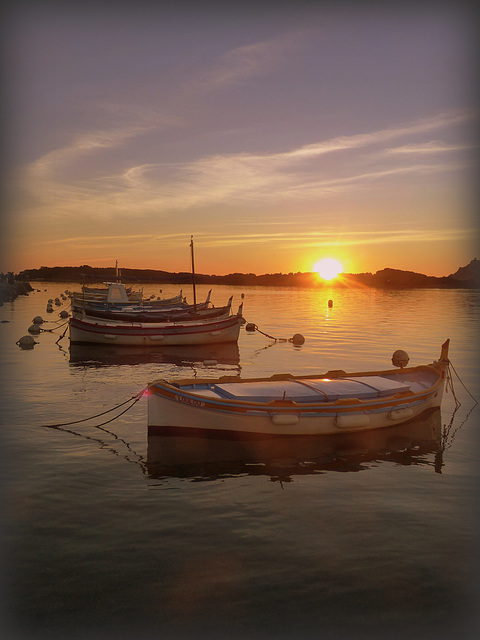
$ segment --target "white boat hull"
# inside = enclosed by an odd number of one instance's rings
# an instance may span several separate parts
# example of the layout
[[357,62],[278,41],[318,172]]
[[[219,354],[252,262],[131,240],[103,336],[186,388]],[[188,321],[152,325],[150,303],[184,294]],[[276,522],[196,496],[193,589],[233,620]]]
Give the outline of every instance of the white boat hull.
[[343,413],[347,407],[337,407],[329,411],[306,413],[283,412],[278,409],[266,411],[261,415],[250,413],[239,415],[232,413],[213,411],[197,406],[188,406],[185,400],[179,400],[182,404],[182,411],[178,411],[173,402],[160,400],[154,394],[149,396],[148,409],[148,427],[154,429],[164,426],[180,428],[200,429],[206,432],[221,431],[263,434],[268,435],[329,435],[338,433],[380,428],[402,423],[420,416],[430,409],[441,406],[441,392],[423,400],[414,406],[405,405],[393,410],[389,407],[370,412],[366,409],[360,412]]
[[129,346],[152,345],[186,345],[211,344],[237,341],[242,321],[241,315],[235,315],[227,318],[214,321],[176,323],[172,322],[163,324],[155,323],[127,323],[87,322],[81,319],[73,317],[70,320],[70,341],[74,343],[95,344],[112,344]]
[[170,427],[201,430],[207,432],[232,432],[268,435],[326,435],[392,426],[417,418],[431,409],[440,407],[444,388],[447,360],[445,354],[445,359],[433,364],[405,369],[362,373],[329,372],[323,376],[276,376],[266,379],[243,380],[239,378],[221,378],[217,380],[189,380],[168,382],[161,380],[151,383],[148,389],[148,423],[149,431]]

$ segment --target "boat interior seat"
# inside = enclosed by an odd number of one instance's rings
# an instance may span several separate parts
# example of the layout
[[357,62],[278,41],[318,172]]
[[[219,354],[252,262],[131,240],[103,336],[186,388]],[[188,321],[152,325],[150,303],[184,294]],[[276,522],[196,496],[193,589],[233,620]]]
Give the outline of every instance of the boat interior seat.
[[184,387],[186,391],[213,398],[234,399],[242,401],[261,402],[292,400],[297,403],[307,403],[330,402],[350,398],[364,399],[389,396],[402,391],[407,391],[411,388],[410,384],[389,379],[379,376],[367,376],[336,379],[320,378],[276,380],[268,380],[242,384],[225,382],[221,383],[194,384]]

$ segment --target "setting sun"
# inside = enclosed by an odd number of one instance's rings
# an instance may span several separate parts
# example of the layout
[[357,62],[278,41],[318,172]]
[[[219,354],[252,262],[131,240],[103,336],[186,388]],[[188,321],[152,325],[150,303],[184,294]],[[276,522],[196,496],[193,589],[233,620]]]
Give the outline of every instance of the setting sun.
[[313,270],[319,274],[319,276],[325,280],[330,280],[334,278],[344,270],[341,264],[338,260],[331,258],[326,258],[321,260],[314,265]]

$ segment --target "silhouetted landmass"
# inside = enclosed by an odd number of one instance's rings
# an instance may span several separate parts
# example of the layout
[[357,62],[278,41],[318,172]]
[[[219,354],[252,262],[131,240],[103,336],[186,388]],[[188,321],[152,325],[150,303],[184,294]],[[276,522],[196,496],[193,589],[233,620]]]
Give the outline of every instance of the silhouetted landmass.
[[10,302],[16,299],[20,295],[28,295],[33,289],[29,283],[25,281],[19,282],[11,280],[11,281],[6,280],[4,281],[0,281],[0,306],[2,306],[4,302]]
[[[251,273],[233,273],[221,276],[215,275],[195,274],[195,284],[219,284],[241,286],[333,287],[348,287],[365,286],[373,288],[390,289],[431,288],[480,288],[480,260],[474,259],[468,265],[461,267],[453,274],[443,277],[429,276],[419,273],[388,268],[383,269],[375,273],[343,274],[333,281],[329,282],[322,281],[316,273],[292,273],[286,274],[278,273],[258,275]],[[15,280],[89,283],[115,280],[116,267],[100,268],[83,265],[79,267],[44,267],[22,271],[15,276]],[[192,283],[192,274],[188,272],[170,272],[159,270],[122,268],[121,273],[122,281],[131,283],[138,282],[145,283],[186,285]]]

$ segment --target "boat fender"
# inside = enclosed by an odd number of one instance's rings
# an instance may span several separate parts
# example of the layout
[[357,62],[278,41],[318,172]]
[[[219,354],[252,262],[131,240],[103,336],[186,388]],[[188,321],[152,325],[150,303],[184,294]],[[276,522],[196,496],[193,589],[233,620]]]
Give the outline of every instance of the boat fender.
[[370,422],[369,416],[363,413],[343,413],[337,415],[335,419],[335,424],[340,428],[359,428],[368,426]]
[[33,349],[34,345],[38,344],[31,335],[21,337],[16,344],[21,347],[19,348],[25,349]]
[[282,426],[289,425],[294,425],[298,423],[299,419],[298,414],[274,414],[270,416],[270,417],[273,424]]
[[408,364],[409,360],[409,356],[408,355],[405,351],[401,350],[397,350],[393,353],[392,358],[392,364],[397,367],[403,368],[404,367]]
[[217,364],[217,360],[213,359],[205,359],[203,362],[204,366],[216,366]]
[[405,420],[413,416],[413,411],[410,407],[398,408],[400,409],[391,410],[388,415],[388,418],[392,420],[392,421]]

